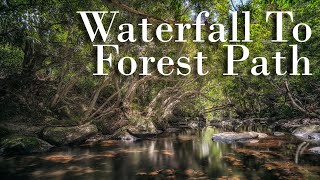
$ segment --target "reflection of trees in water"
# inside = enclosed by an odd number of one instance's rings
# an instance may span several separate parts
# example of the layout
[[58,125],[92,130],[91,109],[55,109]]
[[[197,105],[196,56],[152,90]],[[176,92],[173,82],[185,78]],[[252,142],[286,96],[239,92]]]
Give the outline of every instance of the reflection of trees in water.
[[181,170],[181,171],[189,169],[195,169],[212,172],[223,171],[225,168],[224,164],[221,161],[222,155],[227,152],[227,145],[216,143],[211,141],[212,134],[217,133],[217,130],[209,128],[197,132],[193,131],[187,131],[178,135],[173,135],[173,137],[160,139],[134,143],[132,145],[129,149],[137,149],[135,148],[145,149],[145,151],[141,153],[130,154],[130,156],[126,157],[128,162],[132,166],[136,166],[141,169],[145,168],[146,166],[150,166],[154,168],[160,167],[172,168]]
[[[225,144],[211,141],[212,135],[221,131],[211,128],[206,128],[198,131],[187,131],[165,138],[132,142],[107,141],[98,146],[79,148],[62,148],[40,156],[34,156],[24,157],[19,160],[13,159],[4,161],[0,159],[0,168],[9,170],[17,174],[28,173],[35,177],[48,177],[54,175],[65,178],[74,177],[81,172],[86,177],[103,178],[107,176],[112,179],[116,179],[120,177],[127,178],[136,177],[137,173],[148,174],[156,173],[160,174],[167,170],[175,172],[178,177],[180,172],[180,174],[191,174],[190,177],[196,174],[204,174],[212,178],[231,175],[235,176],[253,178],[266,174],[266,170],[257,162],[252,158],[252,154],[262,158],[262,155],[274,156],[277,162],[279,159],[279,153],[287,153],[287,147],[296,150],[295,146],[283,145],[275,147],[273,154],[266,143],[275,143],[284,141],[286,137],[278,137],[277,141],[273,139],[260,140],[260,143],[254,143],[249,146],[241,144]],[[223,159],[226,155],[240,160],[244,167],[234,167]],[[20,172],[15,171],[20,167],[25,167]],[[305,142],[300,148],[299,152],[306,146]],[[245,168],[256,169],[253,175],[251,170]],[[288,156],[292,156],[295,153],[290,151]],[[301,165],[303,162],[305,158],[299,160]],[[279,168],[277,164],[272,166]],[[263,168],[256,168],[260,166]]]
[[[148,150],[144,153],[141,153],[135,156],[137,160],[149,163],[154,168],[170,168],[177,169],[182,171],[190,169],[200,170],[214,176],[225,174],[226,169],[228,169],[227,165],[222,161],[222,156],[225,154],[230,152],[231,150],[228,145],[214,142],[211,141],[212,135],[219,132],[217,129],[208,128],[198,131],[187,131],[178,135],[168,138],[145,142],[141,144],[142,148],[146,148]],[[140,163],[140,168],[143,168],[147,165],[144,163]]]
[[221,175],[225,174],[226,169],[228,169],[226,164],[224,162],[223,164],[222,156],[230,151],[227,144],[218,143],[212,141],[212,135],[220,132],[221,131],[217,129],[207,128],[202,130],[201,134],[198,135],[199,139],[199,141],[195,141],[194,143],[195,153],[198,154],[198,161],[206,163],[203,169],[206,173],[213,175]]

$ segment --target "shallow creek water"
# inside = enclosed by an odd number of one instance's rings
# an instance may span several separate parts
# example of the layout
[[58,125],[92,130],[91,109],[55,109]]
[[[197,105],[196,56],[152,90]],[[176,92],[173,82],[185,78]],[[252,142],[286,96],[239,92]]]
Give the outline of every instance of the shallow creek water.
[[[0,175],[1,179],[306,179],[320,179],[320,159],[319,155],[313,155],[306,150],[302,153],[297,155],[296,151],[302,142],[291,135],[287,135],[278,137],[270,136],[268,138],[245,143],[226,144],[211,141],[212,135],[216,133],[222,132],[222,130],[208,127],[201,130],[186,130],[182,132],[170,135],[169,137],[147,140],[132,142],[126,142],[110,140],[104,141],[98,145],[92,146],[69,147],[55,148],[47,153],[24,156],[0,157]],[[312,143],[306,149],[313,147]]]

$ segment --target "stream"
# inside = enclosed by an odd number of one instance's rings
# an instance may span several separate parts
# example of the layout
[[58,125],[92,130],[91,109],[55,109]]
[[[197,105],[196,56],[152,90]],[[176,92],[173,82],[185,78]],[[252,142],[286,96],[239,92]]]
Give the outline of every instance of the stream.
[[[94,146],[86,144],[79,147],[64,147],[54,148],[49,152],[31,155],[4,157],[0,157],[0,179],[119,179],[232,179],[320,179],[320,157],[306,151],[296,156],[297,149],[302,142],[291,135],[279,136],[280,137],[272,136],[258,141],[243,143],[225,144],[212,141],[212,135],[223,131],[215,128],[208,127],[200,130],[185,130],[179,133],[172,134],[169,137],[131,142],[127,142],[111,140],[104,141]],[[267,130],[259,129],[255,131],[267,132]]]

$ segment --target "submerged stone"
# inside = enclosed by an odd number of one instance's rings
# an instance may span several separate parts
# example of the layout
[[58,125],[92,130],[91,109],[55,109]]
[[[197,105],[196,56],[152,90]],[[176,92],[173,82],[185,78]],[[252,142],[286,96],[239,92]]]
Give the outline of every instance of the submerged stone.
[[232,165],[232,166],[239,167],[243,167],[243,164],[241,160],[236,158],[232,156],[223,156],[222,158]]
[[47,151],[53,147],[51,144],[47,143],[47,142],[35,137],[21,136],[10,136],[6,138],[4,138],[1,142],[1,146],[0,150],[1,154],[8,155],[24,154],[37,153],[43,152]]

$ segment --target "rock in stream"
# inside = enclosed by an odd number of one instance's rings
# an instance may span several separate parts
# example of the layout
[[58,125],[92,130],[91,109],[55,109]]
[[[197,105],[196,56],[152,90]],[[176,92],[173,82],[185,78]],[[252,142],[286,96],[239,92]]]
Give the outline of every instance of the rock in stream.
[[222,132],[224,133],[215,134],[212,139],[213,141],[222,142],[230,143],[239,141],[243,141],[251,139],[262,138],[264,138],[268,136],[267,134],[254,132],[244,132],[240,133],[232,132]]
[[292,134],[302,140],[307,142],[316,143],[320,143],[320,125],[308,125],[310,126],[306,126],[300,127],[294,130]]
[[43,152],[47,151],[53,147],[52,145],[42,140],[35,137],[24,136],[18,135],[20,136],[14,135],[16,136],[10,136],[3,139],[0,144],[1,145],[0,152],[1,154],[8,155],[24,154],[37,153]]
[[312,147],[314,148],[310,148],[309,151],[315,154],[320,154],[320,147]]
[[50,127],[43,130],[43,138],[49,142],[55,145],[60,146],[72,144],[81,143],[97,133],[98,131],[97,127],[94,125],[80,125],[82,126],[66,127]]

